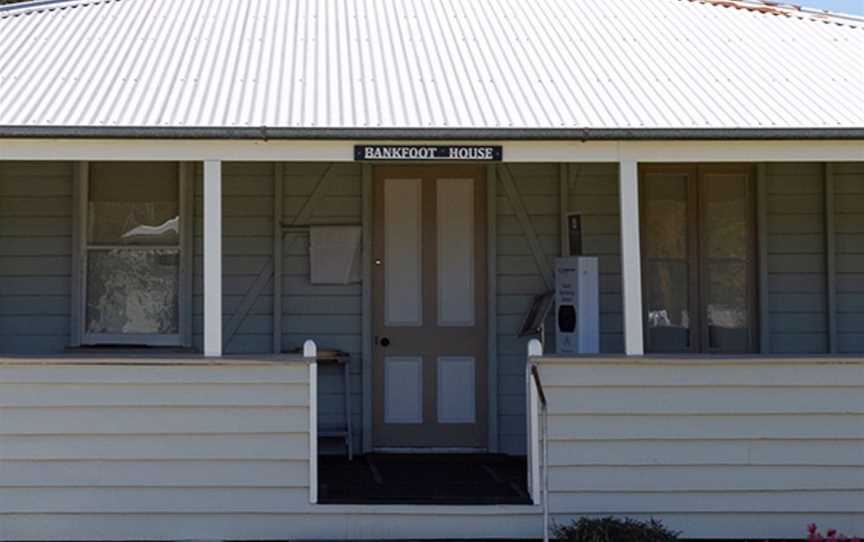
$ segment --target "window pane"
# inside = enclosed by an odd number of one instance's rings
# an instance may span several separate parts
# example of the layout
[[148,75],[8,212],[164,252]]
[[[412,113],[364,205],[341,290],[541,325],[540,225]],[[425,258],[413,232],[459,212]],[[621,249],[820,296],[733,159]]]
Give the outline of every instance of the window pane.
[[746,352],[749,348],[749,320],[748,309],[747,266],[745,262],[730,262],[711,262],[706,265],[707,281],[707,296],[706,311],[708,331],[709,349],[726,352]]
[[749,350],[751,337],[749,307],[749,242],[752,220],[748,198],[749,180],[748,175],[731,173],[706,173],[703,178],[702,184],[704,245],[703,262],[705,297],[702,313],[707,327],[707,349],[717,352],[745,352]]
[[88,256],[86,331],[93,334],[177,334],[179,326],[178,309],[179,269],[179,254],[177,250],[154,249],[90,250]]
[[688,175],[683,173],[657,174],[646,174],[643,179],[642,196],[643,251],[645,255],[643,278],[646,293],[647,323],[647,349],[651,352],[680,352],[689,350],[691,345],[691,327],[689,311],[688,216]]
[[658,352],[677,352],[689,350],[690,345],[690,318],[688,310],[688,265],[683,262],[647,262],[645,272],[646,277],[648,344],[649,351]]
[[688,178],[686,174],[674,175],[651,174],[645,176],[643,184],[643,200],[644,254],[649,258],[664,258],[687,259],[687,201],[688,197],[687,184]]
[[706,255],[709,258],[731,258],[743,260],[747,258],[747,240],[749,232],[749,219],[746,177],[738,175],[707,175],[703,184]]
[[179,241],[179,225],[178,204],[174,202],[151,202],[143,203],[121,202],[90,202],[89,211],[89,244],[94,245],[177,245]]
[[179,183],[176,163],[94,163],[89,184],[88,223],[88,242],[92,245],[176,245],[179,241]]

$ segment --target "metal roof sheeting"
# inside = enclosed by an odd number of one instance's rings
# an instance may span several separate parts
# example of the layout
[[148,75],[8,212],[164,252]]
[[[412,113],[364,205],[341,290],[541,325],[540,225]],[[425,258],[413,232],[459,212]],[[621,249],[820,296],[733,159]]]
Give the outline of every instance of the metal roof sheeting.
[[669,0],[92,0],[32,5],[0,11],[0,126],[40,129],[50,133],[50,127],[126,128],[420,129],[543,130],[864,129],[864,25],[853,19],[814,19],[725,6],[732,2]]

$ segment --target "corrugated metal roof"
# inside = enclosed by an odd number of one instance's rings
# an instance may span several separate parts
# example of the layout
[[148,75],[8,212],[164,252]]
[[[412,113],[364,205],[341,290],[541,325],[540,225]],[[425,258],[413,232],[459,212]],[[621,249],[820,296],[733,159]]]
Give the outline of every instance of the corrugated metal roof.
[[32,5],[0,11],[0,126],[31,128],[126,128],[413,129],[547,130],[864,129],[864,25],[860,19],[816,18],[819,14],[773,14],[746,8],[747,2],[666,0],[81,0]]

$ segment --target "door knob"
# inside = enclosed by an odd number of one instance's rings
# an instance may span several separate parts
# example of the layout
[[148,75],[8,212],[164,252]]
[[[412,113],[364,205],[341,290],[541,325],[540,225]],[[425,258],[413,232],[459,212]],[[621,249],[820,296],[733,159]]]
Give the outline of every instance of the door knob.
[[380,339],[379,344],[383,347],[388,347],[390,344],[390,342],[389,338],[385,337],[384,337]]

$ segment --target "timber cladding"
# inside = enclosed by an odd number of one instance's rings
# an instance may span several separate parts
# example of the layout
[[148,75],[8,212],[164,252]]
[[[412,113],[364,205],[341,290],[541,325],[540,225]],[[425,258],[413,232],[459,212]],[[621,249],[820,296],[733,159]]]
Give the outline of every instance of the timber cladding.
[[760,533],[759,539],[798,539],[807,521],[857,533],[862,519],[861,497],[864,490],[861,416],[864,410],[864,364],[857,359],[783,357],[771,356],[732,359],[647,357],[636,360],[612,356],[592,358],[538,360],[549,404],[550,501],[554,520],[561,524],[585,514],[654,518],[685,532],[688,538],[741,538],[743,533]]
[[73,164],[69,162],[0,162],[0,352],[10,354],[43,353],[61,352],[69,342],[70,295],[73,247],[72,237],[73,231]]
[[864,352],[864,163],[831,164],[835,194],[834,220],[836,260],[837,332],[837,351],[845,353]]

